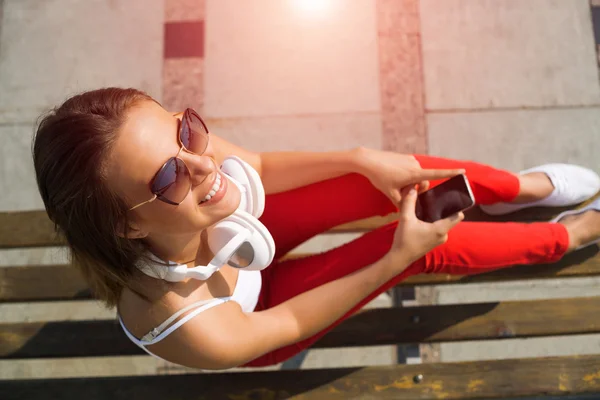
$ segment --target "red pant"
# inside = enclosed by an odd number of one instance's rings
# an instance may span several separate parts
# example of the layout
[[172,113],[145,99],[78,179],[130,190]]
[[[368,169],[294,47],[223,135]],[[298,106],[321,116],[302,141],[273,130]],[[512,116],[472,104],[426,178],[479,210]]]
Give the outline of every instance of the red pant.
[[[509,223],[463,222],[450,231],[448,241],[430,252],[387,283],[372,293],[348,312],[345,316],[324,330],[305,340],[270,352],[250,362],[245,366],[264,366],[279,363],[309,347],[331,329],[383,292],[388,290],[409,276],[425,273],[476,274],[516,264],[548,263],[557,261],[566,253],[569,235],[563,225],[547,223]],[[355,173],[286,192],[267,196],[265,211],[261,219],[273,236],[277,247],[276,260],[306,240],[341,224],[378,215],[382,216],[397,211],[396,207],[363,176]],[[392,223],[374,230],[347,244],[324,253],[294,260],[276,261],[262,272],[263,286],[256,311],[273,307],[301,293],[342,277],[377,261],[390,250],[396,223]],[[512,201],[519,193],[519,180],[510,173],[479,164],[424,156],[416,156],[422,167],[443,169],[466,168],[477,204],[489,204]],[[432,187],[442,182],[434,180]]]

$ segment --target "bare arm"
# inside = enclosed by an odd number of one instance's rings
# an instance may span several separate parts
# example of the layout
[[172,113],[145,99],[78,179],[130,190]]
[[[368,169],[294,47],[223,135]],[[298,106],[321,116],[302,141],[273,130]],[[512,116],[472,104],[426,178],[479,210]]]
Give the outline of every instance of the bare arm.
[[359,164],[357,158],[357,153],[354,149],[345,151],[327,152],[266,152],[260,153],[261,163],[261,169],[260,174],[266,193],[278,193],[317,182],[333,178],[350,173],[360,173]]
[[266,193],[271,194],[289,190],[316,182],[354,172],[361,173],[361,168],[358,161],[358,149],[352,150],[332,152],[304,152],[294,151],[272,152],[254,152],[235,145],[211,133],[211,142],[218,162],[220,163],[229,155],[235,155],[247,162],[259,173]]
[[206,369],[224,369],[241,365],[275,349],[306,339],[324,329],[341,317],[363,299],[407,266],[409,262],[398,258],[385,257],[373,264],[346,276],[303,293],[273,308],[263,311],[244,314],[238,304],[230,302],[207,311],[189,321],[164,340],[148,348],[158,355],[170,361],[190,367]]

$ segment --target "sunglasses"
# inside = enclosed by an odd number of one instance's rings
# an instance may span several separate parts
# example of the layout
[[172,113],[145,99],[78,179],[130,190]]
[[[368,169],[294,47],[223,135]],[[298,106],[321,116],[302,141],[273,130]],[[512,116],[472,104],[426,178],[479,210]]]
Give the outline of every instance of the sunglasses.
[[190,171],[185,163],[179,156],[182,150],[198,155],[202,155],[205,151],[209,142],[209,132],[204,122],[193,109],[189,108],[184,111],[182,119],[179,126],[178,137],[180,148],[176,156],[168,159],[150,182],[150,189],[154,196],[151,199],[141,203],[129,209],[130,211],[157,199],[172,205],[179,205],[185,198],[190,191],[191,187]]

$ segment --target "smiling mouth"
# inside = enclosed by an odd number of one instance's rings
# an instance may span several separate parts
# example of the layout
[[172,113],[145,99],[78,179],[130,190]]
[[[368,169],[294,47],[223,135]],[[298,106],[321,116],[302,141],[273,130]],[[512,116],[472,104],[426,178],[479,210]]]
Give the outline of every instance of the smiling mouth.
[[223,179],[221,174],[217,172],[217,176],[210,190],[199,204],[203,204],[211,200],[220,189],[222,189],[223,183]]

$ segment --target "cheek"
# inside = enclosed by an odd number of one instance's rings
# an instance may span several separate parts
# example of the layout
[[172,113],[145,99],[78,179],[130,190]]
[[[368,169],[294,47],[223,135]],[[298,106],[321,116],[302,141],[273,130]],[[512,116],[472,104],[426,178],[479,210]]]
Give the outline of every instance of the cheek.
[[156,204],[144,211],[143,219],[144,217],[143,227],[150,232],[168,234],[180,234],[197,232],[206,228],[214,224],[232,214],[238,207],[240,203],[240,193],[238,188],[234,185],[229,185],[227,192],[223,198],[216,204],[206,207],[200,207],[193,202],[194,197],[188,195],[184,201],[178,206],[172,206],[165,204]]

